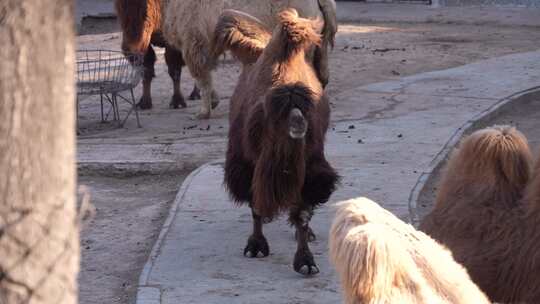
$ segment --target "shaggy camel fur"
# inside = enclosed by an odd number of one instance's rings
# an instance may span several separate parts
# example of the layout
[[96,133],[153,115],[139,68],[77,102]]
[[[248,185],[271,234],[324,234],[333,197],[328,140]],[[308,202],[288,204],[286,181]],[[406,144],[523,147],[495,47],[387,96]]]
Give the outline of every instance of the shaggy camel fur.
[[[147,109],[152,108],[151,87],[152,80],[155,75],[154,67],[156,60],[156,55],[152,46],[165,47],[165,58],[168,68],[168,72],[173,82],[173,88],[174,92],[170,104],[170,108],[187,107],[180,89],[180,81],[182,68],[185,64],[181,52],[167,43],[162,34],[163,6],[165,2],[161,0],[115,0],[115,6],[123,33],[122,50],[127,53],[134,54],[141,54],[143,57],[144,72],[143,83],[143,94],[138,105],[141,109]],[[193,91],[188,99],[196,99],[200,98],[198,88],[195,86]]]
[[259,20],[246,14],[231,10],[225,10],[218,23],[216,33],[219,41],[244,63],[242,73],[231,100],[229,140],[225,166],[225,183],[233,199],[239,204],[249,203],[254,221],[253,230],[243,254],[249,257],[269,255],[269,247],[262,231],[263,220],[269,221],[283,211],[289,211],[289,220],[296,228],[298,245],[293,265],[295,270],[305,275],[315,274],[319,272],[308,245],[308,239],[313,236],[308,224],[316,206],[327,202],[339,178],[325,158],[324,151],[325,134],[328,127],[330,111],[328,100],[311,62],[306,57],[307,52],[320,43],[320,37],[317,33],[322,25],[317,21],[300,18],[293,8],[279,14],[279,22],[272,35]]
[[455,259],[466,267],[473,280],[494,302],[515,303],[540,303],[539,277],[540,267],[540,215],[538,211],[539,187],[539,169],[537,165],[534,179],[525,192],[530,179],[531,156],[526,138],[514,128],[505,126],[498,126],[478,131],[463,140],[460,146],[452,154],[440,184],[434,209],[422,222],[420,228],[445,245],[452,251]]
[[[521,240],[513,250],[517,253],[510,262],[505,264],[503,281],[505,279],[503,301],[511,303],[540,303],[540,282],[539,278],[540,268],[540,154],[534,168],[532,178],[525,191],[524,201],[525,215],[517,220],[510,229],[522,222],[522,229]],[[514,232],[511,237],[517,237]]]
[[455,262],[450,252],[428,236],[402,221],[374,202],[366,198],[358,198],[338,204],[338,210],[331,228],[329,240],[330,258],[339,273],[346,303],[353,304],[472,304],[490,303],[487,298],[472,281],[463,266]]
[[166,11],[171,13],[166,14],[163,29],[164,37],[169,44],[182,51],[184,59],[202,94],[202,103],[200,111],[196,117],[200,119],[210,118],[211,109],[219,104],[219,98],[213,87],[211,71],[215,68],[222,46],[214,44],[214,30],[220,16],[224,9],[237,9],[252,15],[257,18],[270,29],[274,28],[277,23],[276,14],[280,11],[288,7],[297,9],[301,16],[308,18],[320,18],[324,20],[324,25],[321,29],[323,36],[323,42],[308,52],[319,77],[325,86],[328,80],[328,47],[332,45],[337,28],[334,0],[194,0],[168,0]]

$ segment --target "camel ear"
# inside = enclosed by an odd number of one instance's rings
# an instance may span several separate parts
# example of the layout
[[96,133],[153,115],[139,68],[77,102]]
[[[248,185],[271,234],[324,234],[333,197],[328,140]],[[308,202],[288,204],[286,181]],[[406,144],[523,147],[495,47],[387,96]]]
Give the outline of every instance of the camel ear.
[[244,64],[249,64],[255,62],[263,51],[271,38],[271,32],[260,20],[248,14],[234,10],[224,10],[219,19],[215,30],[213,43],[214,47],[214,55],[217,57],[227,50],[231,51],[235,57],[239,59]]

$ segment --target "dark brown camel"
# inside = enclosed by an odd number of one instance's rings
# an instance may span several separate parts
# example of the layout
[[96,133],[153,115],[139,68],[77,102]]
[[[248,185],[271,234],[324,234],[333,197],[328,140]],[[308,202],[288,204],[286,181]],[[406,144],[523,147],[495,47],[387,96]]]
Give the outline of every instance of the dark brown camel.
[[338,176],[325,158],[324,151],[325,134],[328,127],[330,111],[328,100],[313,66],[306,58],[306,53],[320,43],[320,22],[301,18],[293,8],[279,14],[279,23],[272,33],[257,19],[237,11],[227,10],[221,15],[216,30],[216,45],[221,45],[230,50],[243,64],[243,70],[231,100],[230,127],[225,169],[225,183],[234,201],[240,204],[250,204],[253,217],[253,233],[249,238],[243,254],[249,257],[268,256],[269,247],[262,230],[263,222],[269,221],[284,211],[288,211],[290,223],[295,226],[297,235],[297,250],[293,262],[294,270],[307,276],[319,272],[309,248],[308,241],[312,233],[308,225],[316,207],[328,201],[338,181]]

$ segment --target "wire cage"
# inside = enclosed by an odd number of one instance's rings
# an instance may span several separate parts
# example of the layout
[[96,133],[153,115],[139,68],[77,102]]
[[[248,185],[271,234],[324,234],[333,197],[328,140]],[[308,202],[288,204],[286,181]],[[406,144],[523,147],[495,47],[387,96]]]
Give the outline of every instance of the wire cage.
[[[141,127],[135,99],[133,89],[138,85],[142,78],[143,64],[143,59],[141,55],[127,54],[119,51],[107,50],[78,50],[77,55],[77,116],[79,108],[79,100],[87,96],[96,95],[100,95],[101,111],[101,118],[102,122],[106,121],[112,112],[113,119],[119,122],[122,127],[131,113],[135,112],[138,127]],[[128,103],[131,107],[124,119],[120,122],[120,115],[118,104],[119,99]],[[104,105],[107,101],[110,106],[108,111],[105,115]],[[130,95],[124,96],[121,93],[126,91]]]

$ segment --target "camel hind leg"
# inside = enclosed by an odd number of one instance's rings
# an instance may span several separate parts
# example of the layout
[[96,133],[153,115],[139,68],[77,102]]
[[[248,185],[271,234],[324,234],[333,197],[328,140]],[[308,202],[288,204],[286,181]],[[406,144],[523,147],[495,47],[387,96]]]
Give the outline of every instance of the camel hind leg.
[[207,71],[209,72],[200,77],[195,77],[197,87],[199,87],[201,95],[201,106],[199,112],[195,116],[196,119],[209,119],[211,115],[211,110],[217,107],[219,103],[219,98],[216,92],[213,87],[213,82],[212,78],[211,71]]
[[314,66],[318,76],[323,86],[325,88],[329,81],[330,75],[328,63],[329,59],[329,51],[334,45],[335,36],[338,29],[336,13],[336,4],[334,0],[318,0],[318,5],[324,21],[324,26],[321,34],[323,38],[321,46],[316,47],[314,57]]
[[201,99],[200,89],[198,88],[196,84],[193,87],[193,89],[188,98],[188,100],[196,100]]
[[318,78],[324,88],[326,87],[329,81],[330,75],[328,64],[328,49],[323,42],[323,46],[315,48],[313,55],[313,65],[316,72]]
[[192,35],[185,41],[189,41],[188,46],[183,49],[184,59],[189,69],[191,74],[195,79],[197,87],[200,89],[201,97],[201,106],[199,111],[195,116],[196,119],[209,119],[211,114],[211,110],[217,107],[219,103],[219,97],[213,86],[212,71],[216,65],[216,59],[211,56],[210,51],[210,47],[207,42],[202,40],[200,35]]

